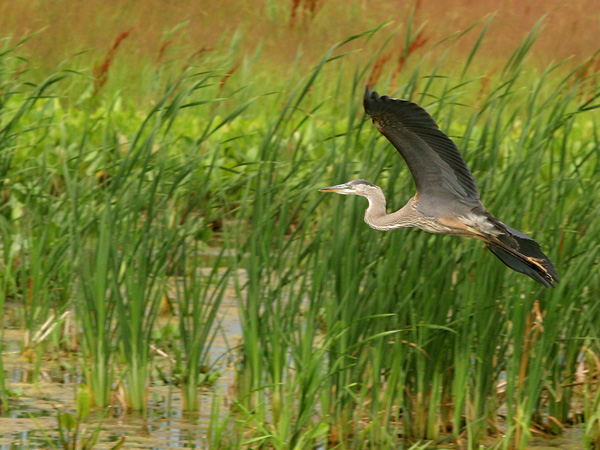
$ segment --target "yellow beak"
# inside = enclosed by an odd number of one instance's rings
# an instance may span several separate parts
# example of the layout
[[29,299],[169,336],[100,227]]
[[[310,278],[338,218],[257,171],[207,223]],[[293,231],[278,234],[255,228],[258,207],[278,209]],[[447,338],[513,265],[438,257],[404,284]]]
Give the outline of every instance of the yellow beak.
[[341,185],[337,185],[323,188],[319,189],[320,192],[331,192],[343,194],[347,194],[354,193],[354,189],[353,189],[347,184],[339,184]]

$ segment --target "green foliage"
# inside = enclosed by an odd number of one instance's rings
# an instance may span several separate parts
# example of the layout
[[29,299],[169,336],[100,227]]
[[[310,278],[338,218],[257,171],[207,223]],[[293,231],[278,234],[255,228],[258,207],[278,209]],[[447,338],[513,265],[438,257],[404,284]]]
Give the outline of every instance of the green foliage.
[[[76,414],[57,411],[57,421],[60,446],[65,450],[90,450],[95,448],[101,433],[103,422],[106,412],[102,417],[89,431],[87,426],[88,418],[91,409],[92,399],[89,388],[84,384],[80,384],[77,389],[75,401],[76,405]],[[31,419],[38,425],[38,427],[45,437],[47,445],[54,450],[58,448],[48,432],[34,416],[30,415]],[[110,447],[111,450],[117,450],[123,447],[125,439],[121,438],[116,444]]]
[[[500,436],[498,446],[524,448],[533,426],[552,434],[573,419],[572,399],[585,401],[585,442],[598,442],[598,390],[593,377],[575,379],[584,354],[588,368],[598,357],[600,227],[598,223],[600,140],[596,115],[600,93],[590,77],[556,64],[537,74],[525,62],[537,32],[528,35],[499,73],[471,78],[470,66],[485,35],[486,27],[465,64],[458,67],[416,65],[393,93],[393,74],[383,74],[378,91],[419,101],[457,142],[478,181],[484,202],[497,217],[539,240],[560,271],[561,283],[551,291],[504,267],[475,242],[405,230],[389,233],[374,232],[363,223],[363,199],[322,196],[317,188],[361,177],[383,186],[390,208],[398,208],[415,190],[404,162],[362,115],[360,99],[371,66],[350,68],[342,56],[346,45],[371,38],[378,30],[358,35],[331,49],[308,74],[275,86],[226,87],[214,79],[219,71],[182,73],[149,108],[137,107],[121,93],[112,98],[58,100],[69,92],[65,77],[76,78],[80,75],[60,69],[40,84],[3,81],[0,106],[0,220],[3,260],[1,299],[20,304],[22,326],[33,336],[51,314],[74,310],[86,385],[77,391],[76,413],[60,413],[58,420],[61,443],[76,448],[80,426],[93,407],[108,407],[116,381],[122,381],[128,407],[146,414],[156,345],[166,344],[156,331],[162,302],[174,296],[178,340],[172,347],[187,410],[199,410],[198,390],[214,360],[213,345],[223,298],[231,285],[238,301],[242,340],[235,350],[235,394],[229,400],[234,410],[221,413],[222,394],[214,395],[207,442],[211,448],[398,448],[401,440],[442,442],[451,438],[473,448],[488,435]],[[11,73],[11,52],[0,54],[1,73]],[[220,250],[215,258],[202,254],[210,239]],[[92,448],[98,436],[94,430],[80,448]],[[54,339],[38,348],[38,357],[51,348]],[[499,420],[499,408],[507,410],[505,420]]]

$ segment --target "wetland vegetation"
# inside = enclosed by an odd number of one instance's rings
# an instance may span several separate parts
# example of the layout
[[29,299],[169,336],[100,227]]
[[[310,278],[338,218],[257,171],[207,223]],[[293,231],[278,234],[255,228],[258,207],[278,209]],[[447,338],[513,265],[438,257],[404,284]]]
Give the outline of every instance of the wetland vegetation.
[[[219,54],[203,53],[185,67],[159,62],[133,101],[125,88],[108,89],[105,84],[124,34],[119,34],[107,56],[93,70],[69,59],[50,71],[30,70],[22,42],[4,39],[0,56],[0,308],[4,331],[0,375],[2,445],[7,448],[64,447],[98,435],[98,448],[114,448],[125,435],[125,448],[162,448],[149,440],[138,444],[131,430],[116,431],[115,422],[140,424],[152,438],[151,418],[188,417],[186,425],[167,423],[166,429],[182,428],[180,444],[215,449],[491,448],[524,448],[535,439],[553,439],[577,429],[575,446],[600,449],[600,117],[600,61],[595,53],[579,62],[557,60],[540,68],[527,62],[543,20],[490,70],[480,55],[492,18],[445,42],[476,36],[459,62],[447,55],[415,52],[426,44],[422,28],[406,22],[402,64],[388,64],[390,30],[378,28],[348,38],[286,77],[266,73],[251,57],[236,64],[236,40]],[[390,207],[400,207],[415,190],[405,163],[363,116],[361,98],[367,82],[381,91],[422,104],[457,144],[475,176],[488,210],[537,240],[556,265],[562,282],[550,290],[500,264],[477,242],[407,230],[380,234],[363,223],[364,200],[321,196],[317,188],[365,177],[383,187]],[[357,48],[379,42],[378,50],[356,58]],[[9,420],[42,415],[24,429]],[[23,371],[25,366],[30,389],[19,388]],[[64,387],[60,396],[47,387],[51,381]],[[28,404],[31,397],[46,402],[43,407]],[[79,422],[88,427],[75,436]]]

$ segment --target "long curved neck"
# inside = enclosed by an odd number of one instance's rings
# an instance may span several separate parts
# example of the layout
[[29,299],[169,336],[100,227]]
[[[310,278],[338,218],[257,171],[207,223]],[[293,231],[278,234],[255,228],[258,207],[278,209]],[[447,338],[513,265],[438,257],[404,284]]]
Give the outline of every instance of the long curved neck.
[[412,227],[416,226],[416,206],[412,197],[404,207],[390,214],[386,214],[386,200],[382,191],[378,188],[375,192],[371,193],[367,198],[369,202],[369,206],[365,212],[364,221],[372,228],[378,230],[385,231],[408,227]]

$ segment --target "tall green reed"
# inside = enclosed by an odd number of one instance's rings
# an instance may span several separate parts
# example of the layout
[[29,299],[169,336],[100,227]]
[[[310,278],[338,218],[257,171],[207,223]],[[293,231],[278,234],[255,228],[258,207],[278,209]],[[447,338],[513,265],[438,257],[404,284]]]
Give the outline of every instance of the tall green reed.
[[[185,411],[198,411],[200,407],[198,388],[202,383],[205,376],[206,368],[210,366],[210,351],[216,335],[219,308],[225,292],[230,271],[222,268],[225,247],[217,256],[207,275],[203,273],[205,259],[201,254],[202,249],[195,245],[189,245],[183,244],[181,248],[181,271],[183,276],[175,283],[176,297],[179,315],[178,320],[183,370],[182,389]],[[218,403],[216,396],[212,401]]]
[[[316,280],[316,291],[308,287],[312,282],[298,281],[306,303],[321,312],[305,317],[320,321],[321,338],[315,341],[292,334],[317,355],[324,341],[326,369],[315,373],[321,384],[320,412],[327,415],[329,442],[359,443],[367,435],[382,442],[393,442],[393,424],[401,420],[404,437],[438,439],[449,431],[472,446],[488,432],[496,435],[507,426],[506,445],[525,446],[530,426],[546,413],[565,405],[564,381],[569,379],[587,329],[573,326],[581,322],[581,309],[568,307],[598,282],[594,273],[573,269],[597,259],[598,245],[584,239],[566,250],[561,229],[565,217],[581,217],[590,206],[576,197],[563,175],[574,169],[592,174],[594,167],[562,162],[573,160],[581,138],[571,122],[594,102],[579,103],[573,95],[581,88],[574,72],[562,80],[551,75],[559,68],[553,65],[538,78],[527,71],[526,56],[535,38],[535,28],[509,59],[501,75],[467,79],[467,64],[459,81],[443,73],[444,64],[437,65],[430,76],[419,65],[395,95],[405,97],[417,96],[431,111],[445,131],[454,136],[473,169],[490,210],[511,225],[533,235],[561,268],[563,283],[554,291],[545,290],[507,269],[473,242],[406,231],[384,234],[369,230],[361,220],[365,206],[361,199],[325,199],[328,209],[316,209],[317,228],[282,232],[295,220],[288,203],[297,203],[297,184],[291,188],[280,182],[285,169],[310,154],[309,145],[295,147],[291,157],[279,151],[281,140],[268,134],[257,175],[246,197],[254,199],[248,264],[248,294],[243,304],[244,358],[238,377],[246,411],[262,422],[271,418],[278,424],[286,386],[295,382],[297,361],[285,357],[295,345],[284,330],[288,318],[304,317],[303,308],[294,307],[293,272],[298,280]],[[343,101],[350,105],[341,133],[339,119],[329,127],[337,137],[324,140],[317,170],[303,179],[305,187],[327,167],[327,178],[315,187],[361,177],[382,184],[388,194],[388,206],[397,207],[412,194],[412,182],[399,157],[385,140],[376,141],[377,132],[356,119],[364,78],[358,76]],[[481,86],[475,108],[467,109],[461,97],[476,91],[468,85]],[[508,418],[504,424],[498,419],[505,378]],[[577,258],[563,269],[559,249]],[[314,256],[316,263],[306,265],[293,256],[297,252],[308,262]],[[576,177],[589,193],[593,182]],[[315,132],[306,125],[298,130],[310,136]],[[593,152],[594,143],[585,143],[583,152]],[[308,211],[315,200],[309,196],[304,201]],[[290,291],[282,297],[284,281],[290,285]],[[363,429],[365,415],[369,424]]]
[[[96,221],[85,216],[94,212],[90,211],[91,201],[85,206],[80,205],[79,191],[75,181],[68,180],[67,187],[73,206],[71,227],[73,250],[78,256],[76,267],[79,299],[75,304],[77,317],[81,324],[82,365],[85,371],[87,384],[92,392],[94,404],[99,407],[110,406],[110,397],[114,380],[115,360],[114,356],[115,342],[115,328],[114,317],[117,299],[116,286],[110,266],[111,250],[111,230],[110,225],[114,222],[113,213],[109,208],[104,209]],[[88,227],[96,226],[99,232],[94,240],[86,239],[84,224]]]
[[[555,290],[545,290],[496,261],[479,243],[407,230],[381,234],[367,227],[362,218],[366,204],[362,198],[325,197],[317,188],[361,177],[383,186],[390,209],[400,207],[415,190],[403,160],[364,118],[359,100],[374,58],[365,66],[356,68],[339,56],[339,47],[327,55],[305,79],[290,81],[289,89],[261,98],[239,91],[222,107],[214,100],[213,73],[175,79],[149,113],[136,116],[135,126],[121,129],[121,96],[75,130],[61,122],[69,155],[58,162],[61,198],[40,205],[39,198],[53,183],[49,175],[19,198],[16,187],[9,192],[34,213],[20,222],[27,244],[20,254],[24,259],[36,254],[33,264],[6,271],[5,287],[25,289],[15,278],[39,277],[35,288],[41,307],[48,307],[48,280],[69,287],[68,268],[75,267],[72,298],[52,297],[55,305],[72,302],[77,313],[86,375],[97,405],[107,405],[118,374],[124,381],[132,409],[147,409],[146,390],[150,380],[152,334],[161,299],[174,284],[178,303],[181,363],[184,368],[183,390],[187,409],[198,409],[197,387],[202,378],[228,273],[218,270],[225,259],[216,258],[207,277],[201,274],[197,237],[204,234],[209,218],[224,221],[225,248],[236,252],[233,264],[243,333],[236,375],[235,431],[248,440],[230,439],[231,446],[266,445],[276,448],[398,446],[401,439],[457,440],[474,449],[486,434],[504,436],[498,446],[518,448],[526,445],[533,427],[556,434],[572,417],[570,398],[582,394],[586,402],[586,441],[597,439],[594,379],[573,380],[582,354],[597,355],[598,291],[597,197],[598,137],[589,111],[597,106],[598,92],[575,70],[565,75],[557,64],[540,73],[530,71],[526,61],[536,30],[519,46],[500,72],[475,76],[477,49],[485,39],[485,28],[468,59],[457,68],[443,60],[417,62],[394,93],[391,73],[376,86],[379,91],[419,101],[457,142],[478,181],[484,202],[496,216],[540,241],[558,267],[562,281]],[[16,136],[8,135],[8,162],[25,135]],[[223,442],[223,421],[212,427],[211,442]],[[198,106],[198,121],[181,121]],[[255,102],[251,121],[245,108]],[[42,228],[47,218],[60,224]],[[43,174],[56,169],[40,164]]]
[[[20,66],[25,62],[16,53],[31,36],[13,45],[6,39],[0,52],[0,186],[3,196],[1,212],[3,219],[12,222],[15,226],[8,232],[15,237],[6,251],[10,252],[11,260],[19,265],[15,273],[18,293],[23,299],[21,310],[26,331],[25,348],[32,345],[31,338],[48,318],[54,308],[57,314],[63,312],[70,287],[63,260],[68,246],[65,236],[66,230],[60,223],[60,200],[55,197],[53,190],[54,179],[42,159],[39,167],[29,171],[19,166],[21,161],[14,162],[17,149],[21,154],[29,150],[36,154],[35,146],[46,134],[52,119],[52,111],[43,107],[55,94],[50,89],[68,75],[57,69],[38,83],[29,83],[25,77],[27,72],[21,73]],[[42,136],[33,137],[38,132]]]
[[0,219],[0,230],[2,238],[2,276],[0,279],[0,325],[2,325],[2,334],[0,334],[0,389],[1,409],[2,413],[8,411],[10,407],[9,400],[9,392],[6,380],[6,373],[4,367],[4,336],[5,310],[6,298],[9,293],[15,289],[11,285],[14,279],[12,272],[12,265],[13,265],[11,252],[12,242],[12,236],[10,227],[5,220]]
[[[302,153],[305,142],[300,136],[303,130],[314,131],[309,120],[323,104],[319,101],[304,113],[302,103],[308,97],[319,74],[331,56],[329,52],[304,80],[292,87],[289,95],[278,94],[277,100],[283,104],[278,113],[270,119],[257,152],[256,170],[248,179],[243,195],[240,228],[250,230],[240,232],[236,244],[245,251],[239,264],[247,270],[247,284],[237,283],[243,337],[242,360],[237,375],[241,409],[262,432],[271,445],[280,448],[297,443],[322,439],[329,429],[328,425],[316,422],[315,410],[327,374],[323,369],[331,337],[319,343],[318,334],[323,288],[315,285],[317,276],[311,282],[309,267],[321,265],[319,243],[311,231],[317,206],[321,200],[313,194],[327,166],[323,163],[317,169],[308,167],[315,162],[310,156]],[[298,410],[285,406],[297,402]],[[301,392],[300,399],[294,399],[297,392]],[[307,298],[309,289],[314,295]]]
[[[77,210],[73,214],[73,225],[79,227],[76,233],[82,240],[76,243],[82,264],[86,269],[79,279],[87,291],[93,293],[80,312],[86,319],[86,341],[94,360],[103,361],[95,372],[104,373],[101,397],[105,399],[112,374],[109,368],[117,346],[125,363],[129,406],[134,410],[146,413],[152,339],[160,304],[166,293],[171,272],[187,265],[178,258],[190,258],[182,250],[194,247],[189,245],[207,225],[197,214],[199,209],[211,207],[202,203],[202,192],[194,192],[193,188],[209,181],[205,177],[195,181],[202,158],[195,154],[180,156],[169,151],[173,141],[170,131],[180,112],[188,107],[205,103],[194,98],[210,79],[210,74],[205,74],[197,80],[187,77],[172,85],[142,123],[123,154],[116,143],[110,146],[103,169],[105,180],[95,187],[95,197],[84,203],[92,206],[85,221]],[[192,298],[198,314],[196,321],[206,319],[202,295]],[[195,144],[198,149],[212,132],[214,117],[208,118],[204,134]],[[196,354],[188,354],[190,366],[199,368]],[[86,253],[91,245],[95,266],[90,267]],[[235,118],[234,113],[215,126],[223,126]],[[204,280],[195,278],[185,282],[200,283]],[[193,286],[194,291],[207,293],[199,286]],[[196,386],[198,372],[190,384]],[[95,384],[92,377],[90,384],[94,390]],[[194,398],[190,389],[187,398]],[[73,205],[77,204],[74,191]],[[182,327],[190,332],[188,324]],[[191,344],[201,348],[199,342]]]

